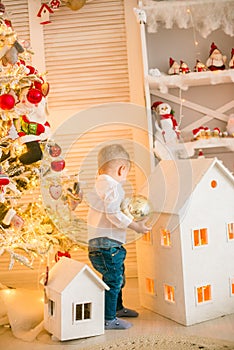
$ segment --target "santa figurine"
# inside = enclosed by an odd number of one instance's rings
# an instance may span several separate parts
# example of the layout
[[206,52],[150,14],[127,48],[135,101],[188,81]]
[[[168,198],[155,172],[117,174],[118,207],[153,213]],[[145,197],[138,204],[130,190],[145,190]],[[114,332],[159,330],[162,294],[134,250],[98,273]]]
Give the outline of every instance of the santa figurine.
[[180,74],[180,64],[171,58],[169,60],[170,69],[169,67],[168,73],[169,75],[173,75]]
[[205,64],[201,62],[201,61],[197,59],[196,64],[194,68],[194,72],[203,72],[208,70]]
[[177,142],[180,138],[180,132],[178,128],[177,122],[174,116],[174,112],[169,104],[159,101],[153,103],[152,107],[151,107],[155,114],[155,121],[156,133],[155,137],[161,139],[162,141],[166,143],[170,143]]
[[231,60],[229,62],[229,67],[230,69],[234,69],[234,48],[232,48],[231,55]]
[[225,68],[225,63],[227,59],[227,57],[223,55],[222,54],[221,52],[213,42],[211,45],[209,57],[206,62],[206,66],[207,66],[209,70],[213,71],[218,70],[224,70]]
[[185,62],[181,60],[180,63],[180,74],[185,74],[190,73],[190,70],[188,66]]

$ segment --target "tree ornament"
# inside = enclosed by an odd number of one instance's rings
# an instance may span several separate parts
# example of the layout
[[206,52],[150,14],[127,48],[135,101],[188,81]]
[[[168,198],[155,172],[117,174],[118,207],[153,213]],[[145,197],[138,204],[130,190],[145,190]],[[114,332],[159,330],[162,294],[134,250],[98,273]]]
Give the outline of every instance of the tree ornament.
[[49,2],[49,6],[53,9],[58,9],[60,7],[61,3],[61,1],[59,0],[52,0]]
[[61,172],[65,167],[65,163],[64,159],[60,158],[58,158],[58,159],[51,162],[51,169],[56,172]]
[[67,251],[61,252],[63,251],[58,251],[55,255],[55,261],[58,262],[62,256],[63,257],[71,258],[71,256],[69,252]]
[[223,55],[222,54],[221,52],[215,44],[213,41],[211,45],[209,57],[206,62],[206,66],[207,66],[209,70],[213,71],[220,70],[225,70],[225,64],[227,57]]
[[15,104],[15,98],[10,94],[4,94],[0,96],[0,108],[3,110],[10,110],[14,108]]
[[152,214],[153,210],[152,204],[149,201],[145,196],[141,195],[136,195],[138,196],[134,196],[131,198],[125,198],[121,205],[121,210],[122,210],[124,214],[133,219],[136,221],[138,221],[150,216]]
[[83,7],[85,5],[86,1],[87,0],[64,0],[66,6],[70,8],[71,10],[76,11]]
[[49,154],[53,157],[59,157],[61,153],[61,147],[57,144],[53,144],[55,145],[50,145],[49,148]]
[[50,185],[49,190],[50,196],[55,200],[57,200],[61,197],[62,193],[62,187],[61,185],[57,185],[53,184],[54,185]]
[[37,104],[41,102],[43,96],[41,91],[37,89],[33,88],[29,90],[27,94],[27,99],[30,103],[35,104]]
[[39,73],[38,72],[36,68],[32,66],[28,65],[26,67],[28,70],[28,75],[35,74]]

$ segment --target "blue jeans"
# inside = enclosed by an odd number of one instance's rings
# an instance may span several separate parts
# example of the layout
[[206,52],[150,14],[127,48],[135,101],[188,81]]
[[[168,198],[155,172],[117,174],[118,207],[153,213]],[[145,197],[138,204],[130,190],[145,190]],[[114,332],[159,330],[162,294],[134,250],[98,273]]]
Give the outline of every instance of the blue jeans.
[[93,266],[96,270],[102,274],[102,278],[105,283],[109,286],[110,290],[105,292],[105,320],[113,320],[116,316],[117,300],[123,284],[124,280],[124,262],[126,255],[126,250],[121,243],[104,237],[99,237],[101,238],[94,239],[89,242],[89,258]]

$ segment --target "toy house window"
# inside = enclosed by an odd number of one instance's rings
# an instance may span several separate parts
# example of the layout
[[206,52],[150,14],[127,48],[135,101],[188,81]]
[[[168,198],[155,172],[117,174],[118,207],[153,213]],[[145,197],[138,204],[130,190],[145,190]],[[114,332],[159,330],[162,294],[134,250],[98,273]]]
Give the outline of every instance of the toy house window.
[[155,295],[155,285],[154,280],[150,278],[146,278],[146,289],[147,293]]
[[231,296],[234,296],[234,278],[231,278],[230,281],[230,292]]
[[152,236],[151,231],[149,231],[143,235],[142,236],[142,240],[145,242],[151,242],[151,238]]
[[197,229],[193,230],[193,242],[194,246],[199,246],[208,244],[208,232],[207,228],[200,228],[202,229]]
[[217,186],[217,181],[216,180],[212,180],[211,183],[210,183],[212,188],[216,188]]
[[162,246],[166,246],[171,247],[171,235],[170,231],[165,229],[161,229],[161,244]]
[[211,285],[204,285],[206,286],[201,286],[196,288],[197,296],[197,302],[199,303],[203,303],[211,300]]
[[91,303],[86,303],[82,304],[75,304],[75,321],[85,320],[86,319],[90,319],[91,317]]
[[49,299],[48,302],[48,310],[49,316],[54,316],[55,312],[55,302],[53,300]]
[[164,288],[164,294],[165,300],[173,303],[175,302],[175,288],[173,286],[167,285],[165,283]]
[[227,228],[228,239],[230,240],[234,240],[234,223],[228,223]]

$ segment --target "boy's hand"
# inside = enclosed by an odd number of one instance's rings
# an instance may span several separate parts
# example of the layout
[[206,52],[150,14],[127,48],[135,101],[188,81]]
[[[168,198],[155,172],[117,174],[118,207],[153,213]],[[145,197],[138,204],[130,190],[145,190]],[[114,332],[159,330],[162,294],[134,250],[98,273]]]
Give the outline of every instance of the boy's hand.
[[138,221],[132,221],[128,227],[131,229],[132,229],[138,233],[146,233],[152,229],[152,227],[151,226],[147,226],[146,223],[148,220],[148,218],[145,218],[145,219]]

